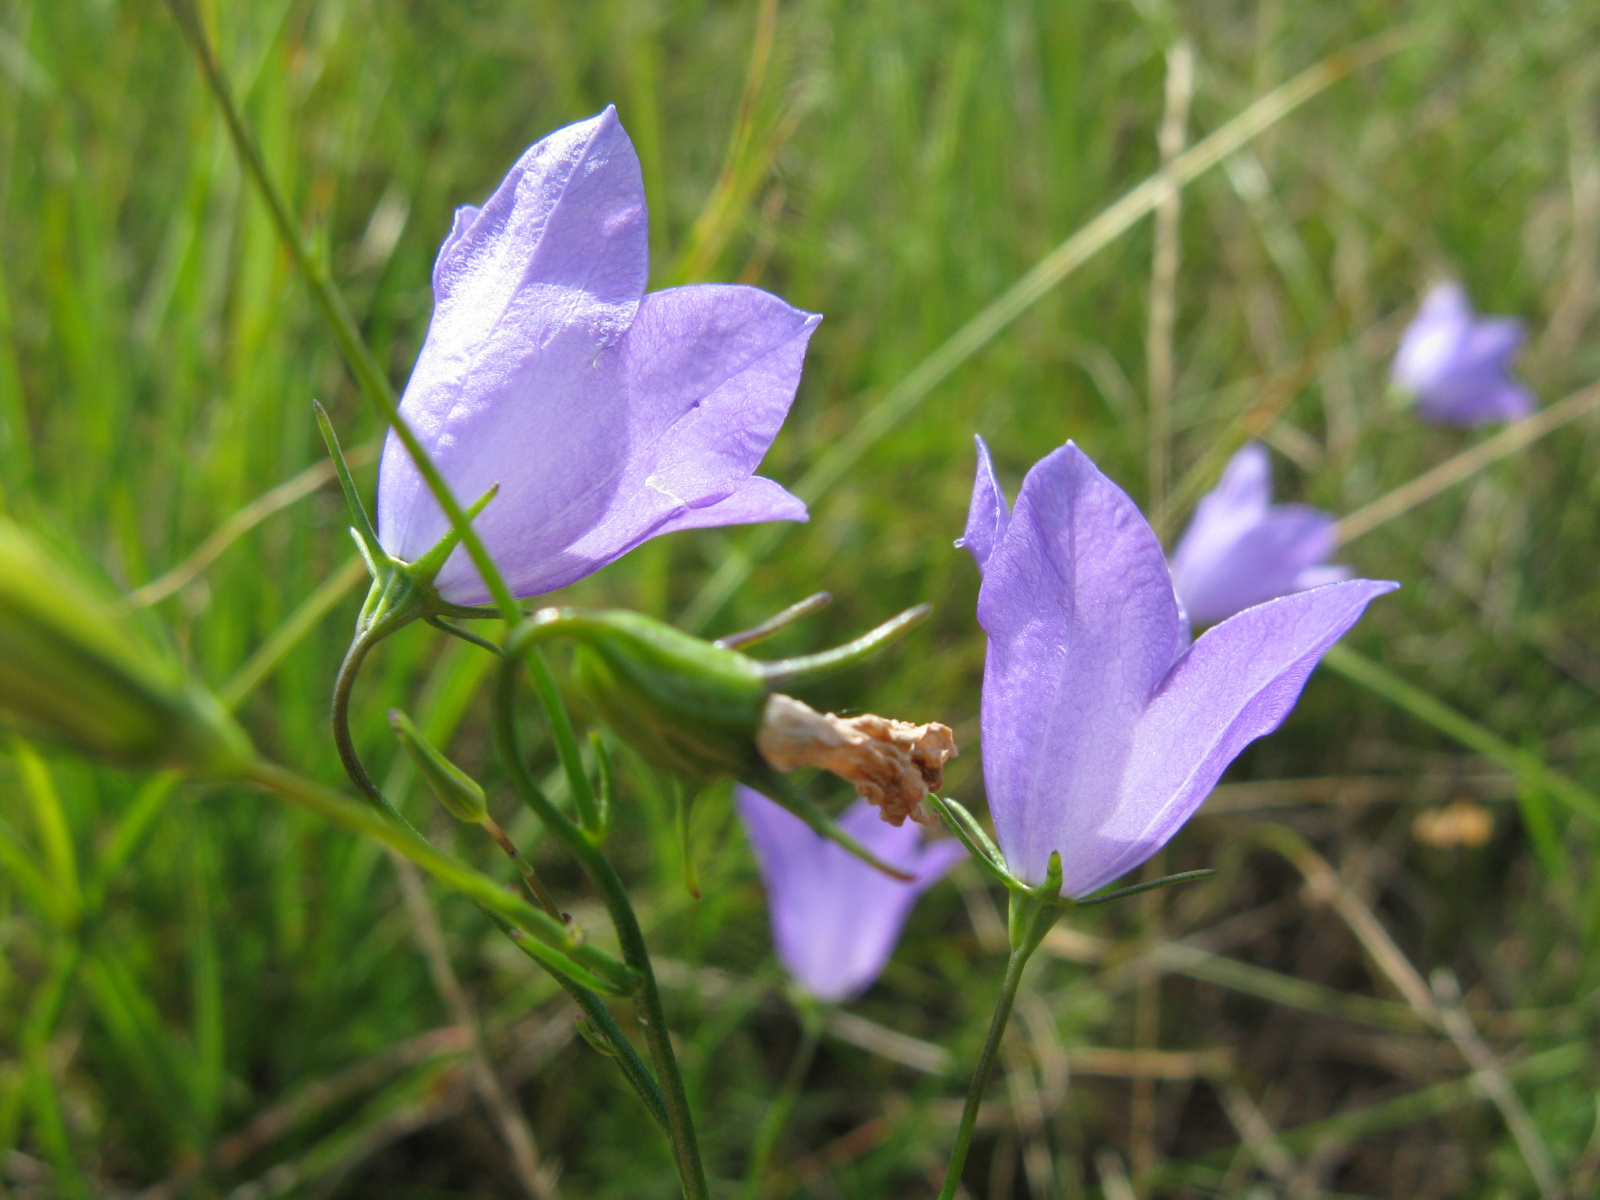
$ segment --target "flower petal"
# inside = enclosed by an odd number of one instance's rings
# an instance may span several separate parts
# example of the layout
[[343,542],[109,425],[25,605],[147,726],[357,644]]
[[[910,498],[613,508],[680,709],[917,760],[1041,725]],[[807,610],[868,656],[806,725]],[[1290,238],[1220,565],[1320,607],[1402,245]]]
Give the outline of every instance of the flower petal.
[[[523,435],[505,434],[523,458],[503,468],[501,494],[478,519],[478,526],[515,594],[532,597],[563,587],[613,561],[678,518],[699,511],[673,528],[754,519],[754,503],[777,497],[761,488],[715,517],[707,511],[746,486],[785,417],[797,387],[807,340],[820,318],[796,309],[758,288],[701,284],[646,295],[632,329],[582,374],[567,381],[560,401],[565,423]],[[437,578],[441,595],[458,604],[480,603],[487,595],[469,559],[458,550]],[[516,480],[515,502],[508,502],[506,479]],[[779,505],[783,519],[794,519],[793,504]],[[553,407],[558,397],[540,398]]]
[[1503,374],[1498,373],[1455,379],[1429,393],[1418,397],[1417,408],[1422,415],[1435,422],[1466,426],[1515,421],[1530,415],[1536,407],[1535,399],[1529,390]]
[[[597,117],[554,132],[527,151],[481,210],[462,209],[435,265],[435,308],[425,343],[407,387],[400,410],[465,505],[498,481],[503,489],[492,509],[524,512],[531,502],[537,512],[550,475],[559,475],[568,450],[585,459],[606,455],[607,424],[585,405],[590,396],[572,382],[594,373],[597,358],[628,331],[640,303],[648,270],[646,212],[638,159],[612,108]],[[448,524],[393,434],[385,446],[378,496],[380,538],[386,550],[408,561],[420,556],[442,536]],[[549,442],[559,435],[564,453],[549,454]]]
[[965,854],[958,842],[947,840],[922,846],[916,825],[889,826],[864,802],[858,801],[839,818],[846,830],[884,860],[918,875],[913,884],[896,881],[813,832],[803,822],[763,795],[741,785],[736,788],[735,801],[753,845],[768,895],[776,950],[787,971],[803,988],[819,999],[837,1004],[860,993],[876,979],[889,959],[915,899]]
[[[1246,444],[1230,459],[1217,486],[1200,500],[1189,526],[1172,554],[1171,567],[1174,584],[1189,620],[1204,624],[1218,619],[1207,594],[1217,586],[1219,569],[1242,537],[1259,524],[1268,511],[1271,498],[1270,458],[1264,446],[1254,442]],[[1223,587],[1232,578],[1224,576]]]
[[1094,869],[1067,874],[1063,892],[1078,898],[1099,888],[1151,857],[1196,810],[1229,764],[1248,743],[1279,727],[1295,703],[1309,674],[1326,650],[1353,625],[1373,598],[1399,586],[1389,581],[1353,580],[1287,596],[1249,609],[1205,633],[1173,668],[1140,718],[1116,805],[1098,826],[1076,831],[1090,853],[1075,856],[1073,865],[1092,860]]
[[1526,334],[1521,320],[1504,317],[1476,320],[1464,290],[1455,283],[1432,288],[1403,337],[1391,371],[1395,381],[1413,394],[1419,414],[1430,421],[1467,426],[1516,420],[1531,414],[1536,405],[1533,395],[1510,376],[1511,363]]
[[1010,518],[1010,511],[1006,496],[996,477],[988,448],[981,436],[975,436],[978,462],[965,533],[955,542],[956,547],[969,549],[982,572],[995,548],[1003,537]]
[[1070,442],[1035,465],[1025,480],[1005,536],[989,560],[979,597],[978,618],[990,637],[982,703],[983,757],[989,802],[1000,845],[1012,870],[1030,882],[1043,882],[1051,852],[1060,850],[1070,878],[1094,872],[1093,854],[1080,834],[1104,821],[1115,804],[1136,724],[1150,697],[1181,653],[1187,638],[1159,542],[1134,503]]
[[1476,321],[1468,333],[1461,350],[1461,369],[1479,372],[1503,373],[1509,369],[1512,360],[1520,348],[1526,336],[1523,321],[1510,317],[1495,317]]
[[1455,361],[1469,334],[1474,314],[1465,291],[1458,283],[1449,282],[1436,285],[1427,293],[1416,315],[1403,333],[1392,367],[1392,378],[1405,388],[1422,394],[1435,385]]
[[709,505],[689,508],[669,519],[647,536],[652,537],[683,530],[754,523],[777,520],[803,522],[809,520],[806,504],[775,482],[760,476],[753,476],[728,496]]
[[1180,566],[1175,555],[1174,580],[1190,620],[1198,626],[1214,624],[1255,605],[1301,590],[1300,575],[1325,560],[1333,551],[1336,517],[1304,505],[1284,505],[1273,508],[1207,561],[1193,554]]

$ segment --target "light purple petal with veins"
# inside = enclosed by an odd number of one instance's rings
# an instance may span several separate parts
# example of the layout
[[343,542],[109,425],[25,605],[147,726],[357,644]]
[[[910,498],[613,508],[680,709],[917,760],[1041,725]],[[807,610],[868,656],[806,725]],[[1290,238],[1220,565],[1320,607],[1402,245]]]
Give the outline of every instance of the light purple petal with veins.
[[960,843],[949,839],[923,844],[917,825],[889,826],[866,801],[857,801],[839,819],[845,830],[888,863],[916,875],[912,883],[896,881],[813,832],[801,820],[762,795],[742,785],[736,789],[736,803],[752,843],[767,892],[776,951],[787,972],[806,992],[828,1003],[841,1003],[863,992],[885,968],[916,898],[966,854]]
[[1112,817],[1091,833],[1103,857],[1098,873],[1078,881],[1067,890],[1081,897],[1101,887],[1151,857],[1197,809],[1230,763],[1250,742],[1276,729],[1290,713],[1312,669],[1331,645],[1357,621],[1370,600],[1399,586],[1388,581],[1351,580],[1280,598],[1244,611],[1203,634],[1167,675],[1138,721],[1118,804]]
[[[435,314],[400,409],[461,501],[469,504],[496,483],[501,492],[477,520],[477,530],[515,593],[525,598],[554,590],[595,571],[651,536],[673,529],[771,519],[804,519],[804,505],[770,481],[753,482],[753,473],[792,403],[807,340],[818,319],[752,287],[698,286],[644,295],[648,264],[646,213],[638,159],[612,108],[599,116],[553,133],[528,151],[481,210],[462,208],[435,264]],[[415,560],[443,536],[449,525],[394,436],[386,444],[379,488],[380,541],[398,559]],[[488,593],[464,552],[457,550],[435,581],[443,598],[456,603],[482,603]]]
[[975,436],[978,460],[977,472],[965,532],[955,545],[969,550],[982,572],[996,546],[1004,534],[1010,518],[1010,510],[1005,494],[996,477],[988,448],[981,436]]
[[1044,880],[1051,850],[1060,850],[1069,881],[1095,871],[1095,849],[1081,834],[1109,818],[1116,805],[1136,721],[1187,640],[1162,550],[1152,530],[1132,502],[1070,442],[1035,465],[1024,480],[1006,535],[989,559],[979,595],[977,618],[989,636],[982,705],[982,746],[988,798],[1000,846],[1010,867],[1032,883]]
[[1175,587],[1189,619],[1198,626],[1213,624],[1249,607],[1309,587],[1347,577],[1346,569],[1322,565],[1334,549],[1335,517],[1304,505],[1271,506],[1270,460],[1265,447],[1252,442],[1241,449],[1229,463],[1217,488],[1199,501],[1193,520],[1172,555],[1172,574]]
[[[988,562],[979,596],[979,620],[989,635],[982,717],[985,780],[997,838],[1010,868],[1028,882],[1043,882],[1052,851],[1062,855],[1065,894],[1080,898],[1141,863],[1171,837],[1242,747],[1283,721],[1317,659],[1357,618],[1371,598],[1397,585],[1360,580],[1335,584],[1250,608],[1188,645],[1157,538],[1131,500],[1069,442],[1030,471],[1008,529]],[[1246,477],[1234,495],[1249,500]]]
[[1536,408],[1533,394],[1510,375],[1511,363],[1525,336],[1522,323],[1512,318],[1476,318],[1464,289],[1457,283],[1444,283],[1431,288],[1401,340],[1391,371],[1396,386],[1413,396],[1419,414],[1433,422],[1467,425],[1512,421],[1528,416]]

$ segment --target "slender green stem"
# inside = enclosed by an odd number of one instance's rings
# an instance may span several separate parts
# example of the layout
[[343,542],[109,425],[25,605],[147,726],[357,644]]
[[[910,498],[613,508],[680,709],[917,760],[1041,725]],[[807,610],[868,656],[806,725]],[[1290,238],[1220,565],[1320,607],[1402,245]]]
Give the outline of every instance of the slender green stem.
[[805,1002],[800,1011],[802,1028],[801,1039],[789,1064],[779,1090],[771,1102],[759,1128],[750,1156],[746,1177],[738,1200],[758,1200],[776,1144],[787,1124],[815,1056],[824,1024],[826,1009],[814,1002]]
[[202,72],[224,118],[235,149],[264,200],[281,239],[313,295],[363,393],[382,419],[392,428],[471,557],[503,618],[512,625],[521,617],[516,602],[461,505],[413,431],[401,417],[397,398],[387,377],[367,347],[341,294],[334,286],[324,261],[311,252],[237,105],[193,0],[168,0],[175,19],[193,47]]
[[[558,973],[552,972],[553,976],[576,1002],[585,1017],[608,1045],[625,1077],[660,1128],[666,1133],[668,1129],[665,1103],[659,1086],[650,1070],[597,994]],[[529,952],[525,944],[527,935],[492,912],[489,917],[519,949]],[[530,953],[530,957],[545,966],[538,956]]]
[[595,947],[579,944],[561,922],[484,875],[439,850],[404,823],[274,763],[261,760],[253,765],[245,778],[352,831],[369,836],[397,852],[450,887],[529,936],[518,944],[551,970],[568,976],[591,990],[629,995],[637,985],[636,973]]
[[578,813],[578,823],[584,833],[592,835],[601,827],[601,818],[591,783],[583,763],[577,738],[558,686],[539,647],[530,645],[517,651],[524,659],[543,710]]
[[960,1185],[962,1170],[969,1151],[979,1110],[1028,960],[1060,915],[1060,904],[1021,890],[1012,890],[1011,895],[1011,914],[1010,927],[1012,948],[998,1000],[968,1093],[938,1200],[953,1200]]
[[665,1105],[667,1131],[686,1200],[708,1200],[709,1193],[682,1075],[670,1042],[665,1015],[647,946],[627,892],[613,865],[592,839],[549,799],[533,779],[523,760],[514,723],[518,665],[516,656],[506,656],[499,666],[492,715],[495,743],[515,789],[554,836],[569,848],[598,890],[616,930],[625,963],[637,973],[638,981],[634,994]]

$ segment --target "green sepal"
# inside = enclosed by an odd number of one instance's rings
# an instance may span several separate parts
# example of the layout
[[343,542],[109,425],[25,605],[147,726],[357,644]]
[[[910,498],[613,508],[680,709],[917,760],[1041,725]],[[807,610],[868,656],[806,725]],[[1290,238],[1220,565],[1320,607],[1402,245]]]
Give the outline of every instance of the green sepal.
[[1027,886],[1008,870],[1003,855],[972,814],[956,801],[930,793],[925,800],[966,848],[976,865],[992,878],[1009,889],[1027,890]]
[[[434,546],[410,564],[410,569],[418,579],[431,584],[433,580],[460,542],[460,532],[452,527]],[[497,495],[500,486],[497,482],[489,488],[470,506],[464,511],[468,522],[474,520]]]
[[1046,935],[1072,903],[1059,895],[1063,880],[1063,870],[1059,851],[1053,851],[1048,864],[1046,880],[1036,888],[1021,887],[1010,889],[1008,912],[1008,937],[1014,955],[1020,955],[1024,960],[1033,953]]
[[326,411],[319,401],[312,400],[315,418],[335,469],[352,520],[352,532],[362,550],[363,556],[376,577],[375,561],[382,561],[388,557],[382,549],[377,534],[363,503],[345,459],[335,430]]
[[745,647],[766,639],[831,603],[833,598],[829,592],[818,592],[790,606],[752,627],[714,640],[713,645],[722,648],[732,649]]
[[391,709],[388,714],[390,725],[405,752],[428,783],[443,806],[453,817],[470,824],[482,824],[488,816],[486,794],[481,786],[432,745],[406,714],[398,709]]
[[853,665],[893,642],[927,618],[932,612],[932,605],[922,604],[906,610],[850,642],[830,650],[810,655],[760,663],[759,667],[769,686],[775,690],[800,682],[807,682]]
[[[435,623],[439,615],[498,616],[493,610],[466,609],[443,600],[433,588],[433,580],[460,542],[459,532],[453,527],[432,547],[411,564],[394,557],[383,548],[342,453],[338,437],[324,408],[313,400],[317,423],[330,455],[350,513],[352,536],[373,581],[357,621],[357,637],[373,643],[418,618]],[[469,521],[481,513],[498,492],[498,483],[490,488],[464,513]],[[458,636],[468,636],[442,626]]]
[[1093,906],[1123,899],[1159,888],[1212,876],[1218,873],[1216,869],[1206,868],[1171,875],[1095,895],[1073,902],[1076,907]]

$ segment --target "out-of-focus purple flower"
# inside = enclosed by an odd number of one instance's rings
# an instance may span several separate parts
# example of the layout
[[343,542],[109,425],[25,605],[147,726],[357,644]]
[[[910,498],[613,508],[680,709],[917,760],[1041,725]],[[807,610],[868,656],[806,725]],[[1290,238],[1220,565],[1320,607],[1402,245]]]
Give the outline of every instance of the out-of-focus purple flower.
[[916,898],[966,854],[960,843],[947,839],[924,844],[914,822],[894,827],[881,820],[876,810],[863,800],[855,803],[838,819],[845,830],[886,862],[917,876],[911,883],[894,880],[811,830],[797,817],[753,789],[739,785],[735,800],[754,848],[768,896],[774,941],[779,959],[793,979],[810,995],[832,1004],[849,1000],[869,987],[886,966]]
[[1335,516],[1300,504],[1271,505],[1270,455],[1260,443],[1248,443],[1230,460],[1217,487],[1200,500],[1190,525],[1171,556],[1171,571],[1177,595],[1191,622],[1198,626],[1215,624],[1245,609],[1285,595],[1351,577],[1347,567],[1325,564],[1334,549]]
[[1391,370],[1393,382],[1401,391],[1410,395],[1423,418],[1438,423],[1472,425],[1519,420],[1536,408],[1531,391],[1510,376],[1510,365],[1525,336],[1522,322],[1510,317],[1476,318],[1465,290],[1455,282],[1434,285],[1403,335]]
[[1282,724],[1320,656],[1356,621],[1369,601],[1397,584],[1364,580],[1333,583],[1256,605],[1215,626],[1190,646],[1161,546],[1135,504],[1070,442],[1032,467],[1010,517],[985,465],[980,465],[973,506],[978,528],[1002,531],[980,551],[970,519],[966,541],[984,570],[977,615],[989,638],[982,704],[982,746],[988,799],[1000,847],[1011,871],[1028,883],[1044,882],[1052,852],[1061,853],[1064,894],[1080,899],[1145,861],[1178,830],[1244,746]]
[[[648,260],[646,208],[638,159],[613,110],[554,132],[529,149],[482,208],[461,207],[433,268],[434,313],[400,409],[464,505],[499,483],[499,495],[475,522],[488,549],[518,597],[550,592],[597,570],[653,535],[689,528],[807,517],[804,504],[775,483],[753,475],[792,403],[808,338],[819,320],[756,288],[726,285],[687,286],[645,294]],[[380,541],[390,555],[412,562],[440,540],[449,524],[393,434],[383,455],[378,501]],[[470,561],[459,548],[435,580],[444,600],[480,604],[489,596]]]

